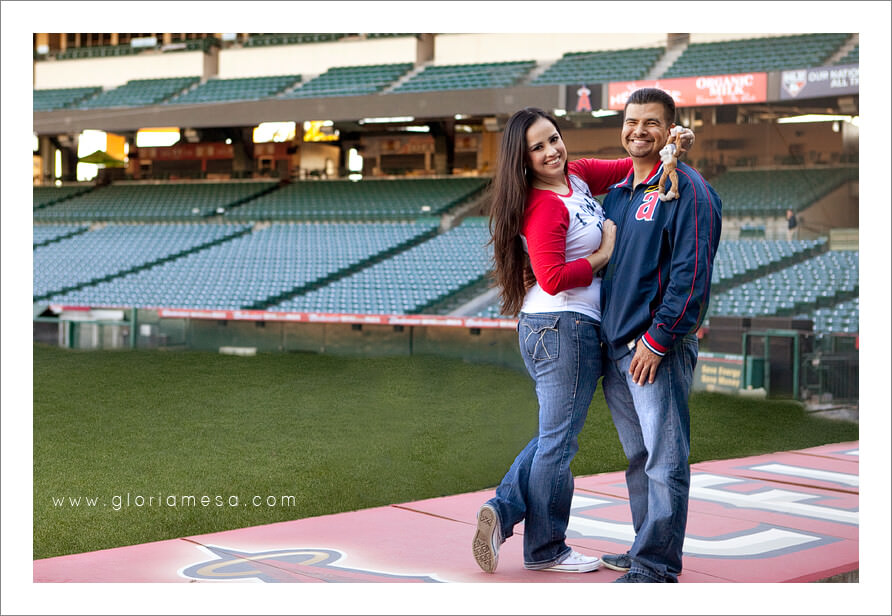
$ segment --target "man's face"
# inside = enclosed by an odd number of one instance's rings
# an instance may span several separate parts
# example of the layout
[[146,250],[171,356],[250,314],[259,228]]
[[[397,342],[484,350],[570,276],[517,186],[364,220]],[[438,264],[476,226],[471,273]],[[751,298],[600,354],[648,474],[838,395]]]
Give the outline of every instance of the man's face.
[[621,136],[622,144],[631,157],[635,159],[656,161],[659,157],[659,152],[665,145],[668,140],[670,128],[675,125],[669,123],[665,116],[665,107],[659,103],[654,102],[643,104],[629,104],[626,109]]

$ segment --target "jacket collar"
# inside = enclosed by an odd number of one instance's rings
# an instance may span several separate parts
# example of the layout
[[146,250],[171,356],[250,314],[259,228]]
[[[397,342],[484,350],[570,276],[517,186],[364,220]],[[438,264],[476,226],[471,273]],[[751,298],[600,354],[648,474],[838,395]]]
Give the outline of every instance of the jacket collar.
[[[659,177],[662,172],[662,161],[657,159],[651,171],[642,184],[649,185],[654,183]],[[634,168],[632,168],[623,180],[610,187],[613,188],[626,188],[633,189],[634,175]]]

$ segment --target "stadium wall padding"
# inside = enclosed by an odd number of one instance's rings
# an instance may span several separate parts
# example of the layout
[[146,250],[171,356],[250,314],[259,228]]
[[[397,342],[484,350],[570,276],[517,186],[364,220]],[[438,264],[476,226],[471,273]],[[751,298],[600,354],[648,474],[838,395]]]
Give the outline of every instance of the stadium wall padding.
[[140,327],[149,325],[150,336],[140,335],[139,347],[183,347],[194,350],[217,351],[222,347],[253,347],[259,352],[307,352],[366,357],[431,355],[461,359],[469,362],[493,364],[520,370],[525,370],[517,346],[516,332],[512,329],[500,329],[422,326],[403,326],[345,323],[299,323],[196,319],[156,318],[153,323],[140,322]]

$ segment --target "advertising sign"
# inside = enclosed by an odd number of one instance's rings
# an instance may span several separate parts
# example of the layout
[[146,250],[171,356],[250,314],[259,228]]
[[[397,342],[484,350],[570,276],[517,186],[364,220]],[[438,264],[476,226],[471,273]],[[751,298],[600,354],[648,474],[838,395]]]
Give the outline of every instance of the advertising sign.
[[765,102],[767,98],[767,73],[745,73],[729,75],[716,75],[655,80],[645,80],[626,82],[616,82],[608,84],[608,109],[623,110],[629,96],[637,89],[649,87],[662,89],[671,95],[675,101],[677,107],[752,103]]
[[810,98],[850,94],[857,94],[859,90],[859,64],[845,65],[782,71],[781,80],[780,99],[785,100]]

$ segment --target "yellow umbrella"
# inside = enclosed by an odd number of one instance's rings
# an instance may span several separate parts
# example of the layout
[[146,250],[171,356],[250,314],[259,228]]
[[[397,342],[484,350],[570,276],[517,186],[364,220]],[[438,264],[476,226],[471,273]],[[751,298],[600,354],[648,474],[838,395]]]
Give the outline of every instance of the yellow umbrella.
[[78,159],[78,162],[102,165],[106,167],[124,167],[126,163],[113,157],[106,152],[101,150],[97,150],[89,155]]

